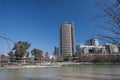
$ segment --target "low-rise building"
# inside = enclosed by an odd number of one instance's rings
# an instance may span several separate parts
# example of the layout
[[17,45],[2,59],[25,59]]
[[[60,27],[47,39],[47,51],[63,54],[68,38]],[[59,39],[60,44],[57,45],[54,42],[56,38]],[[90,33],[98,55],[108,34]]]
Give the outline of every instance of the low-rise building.
[[76,48],[77,56],[84,54],[105,54],[106,52],[105,46],[95,46],[81,45],[77,45]]
[[104,45],[106,49],[106,53],[109,54],[114,54],[119,53],[119,50],[117,45],[113,44],[106,44]]

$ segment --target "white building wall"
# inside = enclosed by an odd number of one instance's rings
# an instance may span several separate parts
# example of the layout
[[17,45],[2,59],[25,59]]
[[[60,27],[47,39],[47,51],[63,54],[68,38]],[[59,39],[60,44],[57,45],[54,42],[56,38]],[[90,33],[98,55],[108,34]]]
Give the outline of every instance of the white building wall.
[[[77,55],[86,54],[105,54],[106,52],[106,50],[104,46],[91,46],[81,45],[77,45],[76,47]],[[90,50],[93,50],[93,52],[90,52]]]

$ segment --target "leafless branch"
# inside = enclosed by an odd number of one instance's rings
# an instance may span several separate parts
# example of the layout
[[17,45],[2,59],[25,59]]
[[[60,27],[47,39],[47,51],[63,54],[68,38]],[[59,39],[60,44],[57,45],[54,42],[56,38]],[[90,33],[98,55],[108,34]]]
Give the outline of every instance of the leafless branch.
[[107,41],[115,44],[119,44],[120,46],[120,0],[116,0],[116,2],[112,4],[106,4],[105,0],[104,2],[101,2],[97,3],[97,6],[102,9],[103,13],[101,17],[101,14],[99,17],[101,18],[102,22],[99,26],[100,27],[103,29],[108,30],[106,31],[112,32],[113,35],[104,35],[106,34],[99,35],[101,38]]

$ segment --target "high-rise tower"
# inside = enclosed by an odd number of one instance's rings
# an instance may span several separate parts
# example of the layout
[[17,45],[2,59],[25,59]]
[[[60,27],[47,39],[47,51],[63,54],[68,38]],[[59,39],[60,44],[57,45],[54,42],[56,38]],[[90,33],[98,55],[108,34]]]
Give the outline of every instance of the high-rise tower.
[[60,52],[62,57],[71,56],[73,55],[74,51],[74,36],[73,23],[67,22],[63,23],[61,23],[60,30]]

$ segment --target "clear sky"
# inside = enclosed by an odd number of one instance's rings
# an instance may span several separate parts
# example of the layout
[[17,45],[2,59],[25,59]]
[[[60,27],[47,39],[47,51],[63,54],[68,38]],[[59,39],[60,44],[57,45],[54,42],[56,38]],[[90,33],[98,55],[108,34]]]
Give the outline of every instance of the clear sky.
[[37,48],[43,50],[44,52],[47,51],[50,53],[52,53],[54,46],[58,46],[59,44],[59,33],[60,23],[65,22],[72,22],[74,23],[75,35],[75,45],[83,43],[88,39],[96,36],[98,32],[100,32],[96,25],[96,21],[94,21],[95,16],[96,16],[99,11],[99,10],[96,9],[95,4],[98,0],[0,0],[0,35],[3,36],[7,37],[15,41],[19,41],[19,40],[23,41],[27,41],[31,43],[31,47],[30,50],[34,48]]

